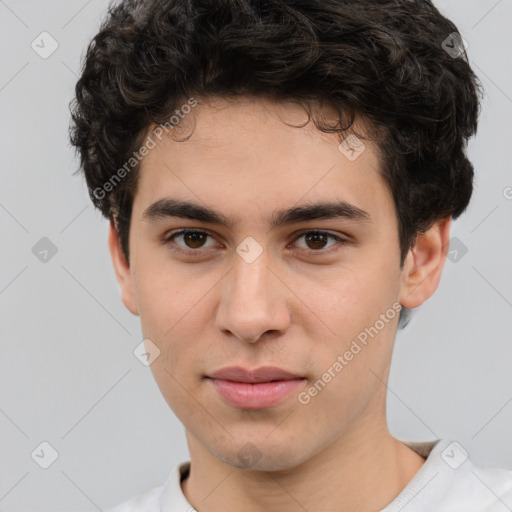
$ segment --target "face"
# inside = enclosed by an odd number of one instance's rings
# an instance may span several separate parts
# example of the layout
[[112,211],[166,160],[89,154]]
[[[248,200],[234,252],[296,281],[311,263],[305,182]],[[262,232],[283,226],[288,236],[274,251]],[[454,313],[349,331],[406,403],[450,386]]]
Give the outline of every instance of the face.
[[[415,284],[411,277],[421,266],[412,254],[401,273],[397,220],[392,196],[380,174],[377,146],[365,139],[365,149],[355,160],[340,150],[337,136],[319,132],[312,123],[301,128],[307,114],[295,103],[278,103],[248,97],[230,103],[217,99],[199,105],[179,124],[195,126],[190,139],[179,142],[167,137],[152,148],[142,162],[130,229],[130,267],[123,262],[115,235],[111,233],[111,248],[125,306],[140,316],[143,334],[161,353],[150,366],[164,398],[185,427],[189,438],[194,438],[212,457],[236,467],[244,467],[243,456],[249,450],[255,469],[287,469],[308,460],[340,439],[356,438],[385,423],[385,387],[398,319],[399,302],[413,308],[411,292]],[[221,394],[209,375],[230,365],[251,369],[272,365],[303,377],[272,405],[234,404]],[[196,215],[165,200],[191,203],[218,216]],[[321,204],[335,205],[330,215],[322,215]]]

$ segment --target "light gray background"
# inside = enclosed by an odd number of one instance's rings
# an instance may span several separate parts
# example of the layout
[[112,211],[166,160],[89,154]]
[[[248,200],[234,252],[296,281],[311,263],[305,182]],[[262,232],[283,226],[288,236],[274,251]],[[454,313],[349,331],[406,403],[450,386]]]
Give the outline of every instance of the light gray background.
[[[71,176],[78,164],[68,143],[69,105],[80,68],[80,58],[107,8],[106,0],[38,1],[0,0],[0,150],[1,166],[0,211],[1,234],[0,297],[0,510],[68,511],[102,510],[164,481],[174,464],[189,457],[183,427],[164,401],[150,372],[132,354],[142,338],[138,319],[123,307],[107,248],[107,222],[92,208],[82,179]],[[511,34],[512,0],[446,1],[436,2],[440,9],[455,21],[468,43],[470,61],[485,86],[486,95],[477,138],[470,143],[469,154],[476,167],[475,193],[468,211],[454,224],[452,232],[467,248],[467,253],[446,264],[442,281],[436,295],[416,311],[414,320],[397,338],[388,393],[389,424],[392,434],[401,439],[427,440],[444,437],[458,440],[476,462],[512,468],[512,336],[512,199],[511,165],[509,156],[512,112]],[[30,456],[43,440],[51,444],[60,456],[48,469],[42,469]],[[31,42],[45,30],[60,44],[50,58],[42,59],[31,47]],[[38,260],[31,249],[45,235],[59,250],[46,264]]]

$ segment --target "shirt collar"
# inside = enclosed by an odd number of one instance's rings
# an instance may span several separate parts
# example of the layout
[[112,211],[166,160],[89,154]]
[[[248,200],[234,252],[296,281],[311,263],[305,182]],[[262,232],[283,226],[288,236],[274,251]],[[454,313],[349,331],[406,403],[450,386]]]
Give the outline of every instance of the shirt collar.
[[[195,512],[195,510],[187,500],[181,488],[181,481],[187,474],[190,469],[191,461],[185,461],[177,464],[172,471],[164,485],[160,500],[160,512]],[[406,440],[399,440],[408,446],[421,456],[428,459],[396,499],[391,504],[386,507],[385,512],[391,511],[390,507],[402,498],[408,496],[410,490],[416,487],[420,481],[423,481],[430,472],[432,461],[431,454],[434,450],[437,456],[451,441],[448,440],[435,439],[437,440],[421,442]]]

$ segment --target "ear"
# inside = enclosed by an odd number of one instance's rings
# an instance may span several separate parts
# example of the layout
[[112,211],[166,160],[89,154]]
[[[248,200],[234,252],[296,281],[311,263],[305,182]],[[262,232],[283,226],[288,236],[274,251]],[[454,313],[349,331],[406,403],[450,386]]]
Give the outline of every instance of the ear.
[[130,268],[128,264],[121,248],[118,233],[112,222],[110,222],[108,244],[117,280],[121,290],[121,295],[122,301],[126,308],[134,315],[138,315],[138,310],[133,289],[133,282]]
[[448,250],[450,233],[451,217],[447,217],[435,223],[424,233],[419,233],[416,242],[407,255],[401,274],[400,304],[407,308],[416,308],[432,296],[438,286]]

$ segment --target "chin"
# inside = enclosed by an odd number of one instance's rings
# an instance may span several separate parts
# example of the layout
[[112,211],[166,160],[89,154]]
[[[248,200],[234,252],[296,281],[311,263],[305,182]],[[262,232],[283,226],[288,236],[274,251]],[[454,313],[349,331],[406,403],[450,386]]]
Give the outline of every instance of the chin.
[[238,469],[252,470],[257,471],[281,471],[290,469],[300,465],[303,461],[300,455],[293,446],[288,446],[284,440],[282,447],[274,445],[268,445],[267,434],[264,434],[260,441],[257,437],[251,436],[252,441],[248,441],[238,449],[228,453],[224,450],[213,452],[214,456],[223,463]]

